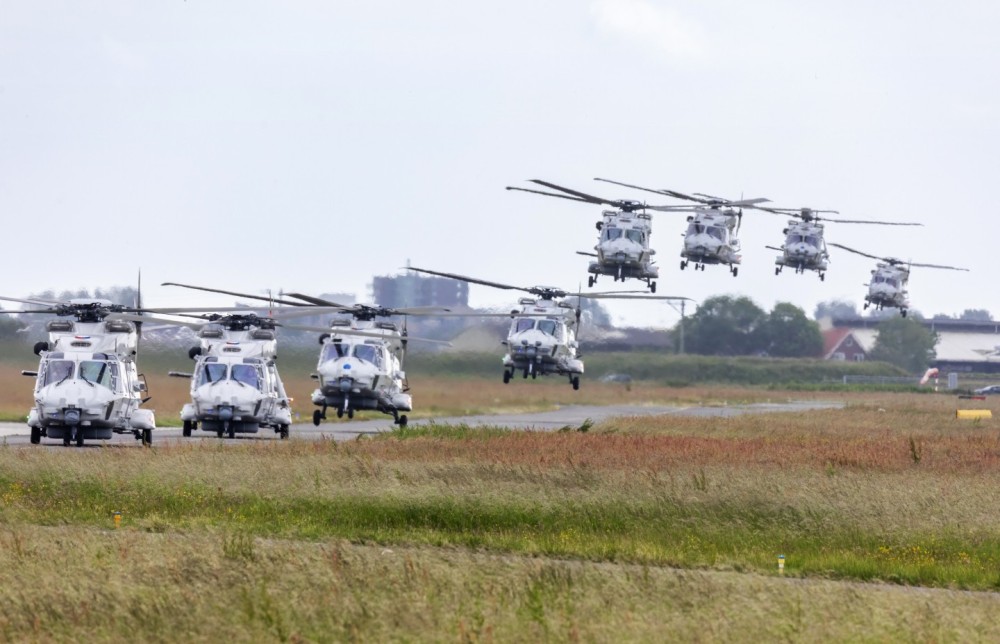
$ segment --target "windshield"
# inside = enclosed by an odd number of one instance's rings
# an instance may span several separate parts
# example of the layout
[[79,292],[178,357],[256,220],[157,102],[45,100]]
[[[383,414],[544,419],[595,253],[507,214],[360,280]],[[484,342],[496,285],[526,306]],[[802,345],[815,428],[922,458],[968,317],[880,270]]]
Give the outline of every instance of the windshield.
[[323,350],[322,361],[326,361],[335,360],[339,358],[347,357],[350,353],[351,345],[340,342],[333,342],[325,345]]
[[231,376],[232,380],[240,382],[253,388],[258,389],[260,383],[257,369],[254,365],[237,364],[232,366]]
[[618,228],[606,227],[604,230],[604,239],[608,241],[617,239],[621,238],[622,234],[622,230]]
[[541,320],[537,322],[537,327],[540,331],[549,335],[555,335],[556,326],[556,322],[551,320]]
[[74,371],[74,362],[69,360],[55,360],[47,362],[43,386],[63,381],[71,377]]
[[533,328],[535,323],[533,319],[527,318],[522,318],[517,320],[514,332],[518,333],[529,330]]
[[198,385],[208,384],[220,381],[226,378],[227,370],[227,365],[218,363],[206,363],[203,367],[198,381]]
[[641,244],[644,240],[644,235],[641,230],[631,229],[626,232],[627,238],[632,241]]
[[112,363],[101,361],[82,361],[80,365],[79,377],[92,383],[101,385],[109,389],[113,389],[112,368],[116,366]]
[[804,243],[814,247],[819,247],[819,240],[818,236],[812,235],[789,234],[786,239],[786,244],[789,245],[800,243]]
[[360,360],[375,364],[379,364],[378,355],[378,351],[376,347],[371,345],[358,345],[354,350],[354,356]]
[[708,233],[713,237],[720,240],[724,239],[723,228],[715,226],[708,227]]
[[688,228],[687,234],[691,235],[692,234],[702,234],[705,230],[705,225],[692,222]]

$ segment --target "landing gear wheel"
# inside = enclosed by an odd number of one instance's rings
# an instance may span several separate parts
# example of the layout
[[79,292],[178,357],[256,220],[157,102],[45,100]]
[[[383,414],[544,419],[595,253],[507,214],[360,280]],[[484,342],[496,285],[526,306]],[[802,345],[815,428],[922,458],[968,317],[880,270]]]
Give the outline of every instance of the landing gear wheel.
[[280,425],[279,428],[279,437],[283,440],[288,439],[289,435],[289,425]]
[[576,377],[572,377],[570,381],[572,386],[574,390],[579,390],[580,382],[579,378],[577,375]]
[[595,282],[595,279],[592,275],[588,277],[588,287],[593,287]]
[[338,419],[343,418],[344,413],[343,409],[339,408],[338,408],[336,412],[337,417]]
[[216,433],[217,433],[217,437],[221,439],[224,435],[224,431],[223,429],[219,429]]
[[682,260],[680,263],[680,269],[683,270],[686,268],[687,264],[687,262]]
[[533,380],[536,379],[537,379],[537,373],[536,371],[532,371],[531,375]]
[[738,267],[734,266],[731,270],[733,276],[736,277],[738,274]]
[[529,374],[529,370],[526,368],[523,372],[523,378],[526,379],[528,378]]
[[649,283],[649,286],[651,293],[656,293],[656,288],[657,286],[655,281]]
[[504,384],[508,384],[511,378],[511,372],[507,370],[504,370],[503,377],[503,382]]
[[354,417],[354,409],[352,408],[347,410],[347,415],[348,419],[353,419]]
[[320,425],[323,418],[323,414],[319,409],[314,410],[313,417],[313,423],[316,427]]
[[[152,442],[152,429],[144,429],[142,433],[142,444],[147,447],[151,446]],[[81,444],[82,444],[82,440],[78,439]]]
[[404,414],[405,415],[400,415],[397,421],[397,424],[401,427],[406,427],[408,423],[408,417]]
[[31,427],[30,440],[30,444],[39,444],[41,437],[41,430],[37,427]]
[[191,421],[184,421],[183,424],[182,435],[185,437],[190,437],[192,433],[192,425]]
[[228,438],[233,439],[235,438],[236,430],[234,423],[230,421],[228,424],[227,431]]
[[63,446],[70,446],[72,441],[71,433],[69,429],[66,429],[63,438]]
[[901,312],[901,317],[906,318],[907,316],[907,311],[906,309],[902,309]]
[[84,447],[84,432],[78,428],[76,433],[75,442],[77,447]]
[[775,276],[780,275],[781,271],[781,269],[780,267],[776,267],[775,270]]
[[821,281],[825,281],[825,273],[820,273],[819,276]]

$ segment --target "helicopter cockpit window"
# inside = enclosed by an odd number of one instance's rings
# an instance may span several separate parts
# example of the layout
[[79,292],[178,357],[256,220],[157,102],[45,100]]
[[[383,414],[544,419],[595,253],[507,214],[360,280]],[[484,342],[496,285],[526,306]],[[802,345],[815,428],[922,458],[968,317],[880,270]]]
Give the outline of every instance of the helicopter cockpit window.
[[630,240],[636,243],[642,244],[644,236],[641,230],[631,229],[626,232],[626,237]]
[[609,241],[615,240],[621,238],[623,232],[621,229],[612,227],[604,227],[604,240]]
[[53,360],[48,362],[45,371],[43,386],[60,382],[66,380],[72,376],[74,371],[74,362],[69,360]]
[[701,234],[705,232],[705,225],[693,222],[689,224],[687,234],[692,235],[697,234]]
[[896,279],[894,278],[886,278],[886,282],[889,286],[894,287],[898,287],[898,283]]
[[556,322],[551,320],[539,320],[537,324],[537,328],[543,333],[554,336],[556,328]]
[[324,346],[323,352],[322,361],[328,361],[346,357],[350,355],[351,345],[340,342],[333,343],[329,343]]
[[818,236],[812,235],[805,235],[804,241],[811,246],[818,248],[820,244]]
[[517,320],[514,332],[517,333],[523,332],[532,329],[535,325],[535,320],[528,318],[522,318]]
[[79,378],[86,380],[94,384],[100,385],[113,390],[112,372],[110,363],[102,361],[92,361],[84,361],[80,363]]
[[364,344],[365,345],[358,345],[354,350],[354,356],[360,360],[365,361],[380,367],[381,365],[381,356],[376,346]]
[[260,388],[260,379],[257,369],[254,365],[240,364],[232,366],[231,379],[249,386],[256,389]]
[[722,240],[724,239],[724,234],[722,228],[717,226],[711,226],[706,229],[710,236],[717,239]]
[[199,385],[214,383],[225,379],[227,374],[227,365],[223,363],[205,363],[201,372],[198,383]]

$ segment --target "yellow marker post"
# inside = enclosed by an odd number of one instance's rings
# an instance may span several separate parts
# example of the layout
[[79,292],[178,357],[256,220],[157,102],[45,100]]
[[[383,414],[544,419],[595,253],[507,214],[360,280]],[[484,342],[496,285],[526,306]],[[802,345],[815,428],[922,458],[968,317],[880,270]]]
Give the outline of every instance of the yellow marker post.
[[992,419],[992,412],[988,409],[968,409],[964,410],[960,409],[956,411],[956,417],[959,419]]
[[120,511],[115,511],[113,514],[114,526],[116,530],[121,526],[122,515]]
[[783,574],[785,565],[785,555],[781,553],[778,557],[778,572]]

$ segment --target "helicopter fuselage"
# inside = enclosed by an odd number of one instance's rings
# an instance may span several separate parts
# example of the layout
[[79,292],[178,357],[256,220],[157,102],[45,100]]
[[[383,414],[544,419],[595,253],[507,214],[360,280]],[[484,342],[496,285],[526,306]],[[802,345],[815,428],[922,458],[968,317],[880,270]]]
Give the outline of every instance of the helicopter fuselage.
[[868,285],[868,293],[865,298],[864,309],[873,306],[878,310],[885,308],[900,308],[904,318],[909,307],[907,288],[909,273],[908,267],[902,265],[879,262],[872,272],[872,277]]
[[782,267],[789,267],[794,269],[796,273],[801,273],[807,270],[815,271],[819,273],[822,280],[827,269],[829,257],[824,237],[824,224],[808,221],[792,220],[784,231],[786,235],[785,241],[781,248],[782,254],[775,259],[776,269],[775,274],[780,274]]
[[740,245],[734,234],[739,219],[735,211],[710,208],[698,208],[692,216],[688,217],[688,227],[685,233],[681,255],[682,259],[681,266],[682,271],[691,262],[695,262],[695,268],[704,270],[704,265],[717,264],[729,265],[732,274],[737,275],[737,265],[741,264]]
[[[412,411],[412,398],[407,391],[405,373],[402,368],[403,338],[394,323],[363,321],[333,323],[330,334],[324,334],[317,372],[319,387],[312,393],[312,403],[323,408],[314,414],[314,422],[325,418],[327,408],[335,408],[338,416],[353,417],[355,410],[372,410],[393,415],[396,420],[400,421],[399,411]],[[350,331],[359,331],[368,335],[355,335]]]
[[43,437],[63,440],[67,445],[72,439],[81,445],[85,439],[110,439],[113,433],[137,433],[155,428],[155,417],[151,410],[139,409],[145,386],[138,375],[134,358],[137,341],[136,327],[131,323],[119,320],[89,322],[54,320],[48,323],[49,341],[39,352],[41,358],[37,372],[26,372],[35,376],[34,405],[29,413],[27,423],[32,429],[32,443]]
[[260,428],[270,428],[286,437],[291,420],[290,400],[286,393],[275,364],[277,343],[274,330],[269,328],[227,328],[218,324],[204,326],[199,332],[201,343],[200,352],[193,350],[197,360],[191,383],[191,402],[184,405],[181,414],[185,436],[190,436],[191,430],[199,428],[222,436],[226,433],[231,437],[238,433],[257,433]]
[[618,211],[604,211],[602,222],[597,222],[600,233],[598,241],[594,248],[597,258],[588,265],[588,272],[592,274],[588,285],[593,286],[599,275],[609,275],[616,281],[623,281],[630,278],[644,280],[652,287],[651,280],[658,278],[659,272],[651,258],[655,252],[649,246],[651,231],[651,216],[645,213]]
[[504,383],[508,382],[518,371],[525,378],[551,374],[567,375],[576,389],[579,385],[579,377],[584,371],[583,361],[578,358],[578,349],[572,307],[544,299],[536,300],[525,298],[520,301],[521,311],[515,312],[505,343],[509,352],[503,357]]

